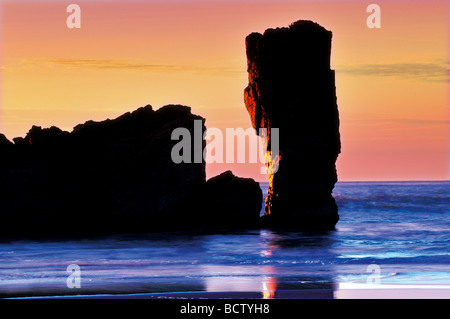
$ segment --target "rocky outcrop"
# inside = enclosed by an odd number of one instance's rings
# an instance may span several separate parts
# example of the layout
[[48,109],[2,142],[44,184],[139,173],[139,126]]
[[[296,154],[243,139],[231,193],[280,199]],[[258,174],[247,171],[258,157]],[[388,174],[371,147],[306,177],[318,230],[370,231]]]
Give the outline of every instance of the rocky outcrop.
[[204,220],[209,225],[217,224],[220,228],[254,228],[259,227],[260,212],[262,207],[263,196],[259,183],[250,178],[243,178],[235,176],[231,171],[226,171],[219,175],[209,179],[206,183],[204,194],[204,201],[206,209]]
[[331,193],[337,178],[335,163],[340,150],[339,120],[335,84],[335,73],[330,68],[331,40],[333,34],[314,22],[308,21],[297,21],[287,28],[267,29],[264,34],[252,33],[246,39],[249,83],[244,92],[245,104],[255,129],[266,128],[268,132],[266,142],[270,149],[273,128],[279,128],[279,154],[268,153],[273,158],[269,165],[269,178],[270,184],[266,201],[264,221],[268,225],[279,225],[306,228],[332,229],[338,220],[338,210]]
[[25,236],[72,236],[119,232],[131,232],[180,227],[192,219],[189,212],[198,210],[201,206],[192,199],[205,185],[205,162],[175,164],[171,159],[171,149],[179,141],[171,140],[171,133],[175,128],[184,127],[193,132],[194,120],[200,120],[204,131],[204,118],[191,114],[189,106],[171,105],[154,111],[150,105],[120,116],[116,119],[99,122],[90,121],[75,127],[72,133],[65,132],[55,127],[44,129],[34,126],[24,138],[16,138],[13,145],[0,138],[2,153],[0,175],[2,235]]
[[[258,183],[250,179],[239,178],[228,172],[206,181],[205,162],[203,158],[205,119],[192,113],[189,107],[178,105],[167,105],[155,111],[148,105],[116,118],[100,122],[89,121],[75,127],[71,133],[63,131],[56,127],[45,129],[34,125],[25,138],[15,138],[13,144],[0,134],[0,168],[1,236],[27,237],[70,236],[89,236],[115,233],[184,230],[203,230],[250,227],[257,224],[262,202],[262,193]],[[190,160],[179,163],[174,162],[172,155],[173,147],[181,141],[172,137],[173,130],[185,128],[190,134]]]

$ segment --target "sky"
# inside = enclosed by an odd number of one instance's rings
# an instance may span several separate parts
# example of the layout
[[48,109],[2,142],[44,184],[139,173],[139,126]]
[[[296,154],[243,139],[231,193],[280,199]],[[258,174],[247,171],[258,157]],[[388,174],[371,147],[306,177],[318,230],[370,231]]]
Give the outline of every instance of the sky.
[[[1,0],[0,132],[10,139],[25,135],[33,124],[44,127],[57,126],[69,132],[78,124],[91,119],[98,121],[115,117],[150,103],[155,109],[168,104],[190,105],[193,113],[206,117],[206,126],[212,128],[250,128],[251,123],[243,102],[243,91],[248,82],[244,39],[250,32],[264,32],[266,28],[282,27],[301,19],[312,20],[333,32],[331,66],[336,72],[337,101],[340,114],[342,150],[337,162],[339,181],[424,180],[450,180],[449,109],[449,4],[444,1],[372,1],[380,6],[381,28],[368,28],[366,20],[371,13],[366,12],[369,1],[271,1],[265,0],[155,1],[95,0],[47,1]],[[263,181],[268,178],[260,172],[261,164],[212,163],[207,165],[207,177],[212,177],[229,168],[237,175]],[[81,28],[68,29],[66,7],[73,2],[81,7]]]

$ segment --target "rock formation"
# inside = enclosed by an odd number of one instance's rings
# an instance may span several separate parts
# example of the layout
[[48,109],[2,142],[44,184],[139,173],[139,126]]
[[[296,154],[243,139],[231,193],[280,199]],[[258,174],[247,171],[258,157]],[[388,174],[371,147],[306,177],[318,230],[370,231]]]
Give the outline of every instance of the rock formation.
[[243,178],[235,176],[231,171],[227,171],[219,175],[209,179],[206,184],[204,195],[205,207],[208,207],[204,219],[209,225],[217,224],[219,227],[234,228],[254,228],[259,227],[260,212],[262,207],[263,196],[259,183],[250,178]]
[[[301,20],[294,23],[287,28],[267,29],[263,34],[253,33],[246,37],[246,48],[249,83],[244,92],[245,104],[255,129],[267,128],[268,153],[273,158],[269,165],[269,178],[270,184],[266,201],[264,221],[265,225],[277,225],[319,229],[333,229],[338,219],[338,210],[331,193],[337,178],[335,163],[340,150],[339,119],[336,98],[334,71],[330,69],[331,40],[333,34],[314,22]],[[271,132],[272,128],[279,128],[279,154],[271,154],[270,146]]]
[[[229,185],[232,190],[227,194],[231,206],[224,206],[222,201],[215,204],[211,200],[213,194],[204,195],[207,188],[204,159],[195,164],[194,138],[190,140],[193,148],[191,163],[174,163],[171,157],[172,147],[180,141],[170,138],[174,129],[185,128],[194,135],[194,120],[200,120],[202,133],[205,129],[205,119],[191,113],[189,106],[169,105],[154,111],[150,105],[114,119],[101,122],[90,121],[75,127],[71,134],[54,127],[46,129],[34,126],[24,138],[15,138],[13,144],[0,134],[0,168],[1,236],[80,236],[124,232],[139,232],[222,227],[216,210],[218,206],[234,209],[247,206],[234,198],[233,189],[247,189],[239,179],[229,177],[208,183],[209,191],[224,191],[223,185]],[[253,212],[241,210],[242,216],[259,216],[260,208],[251,206]],[[238,213],[230,213],[235,218],[234,225],[240,225]],[[201,142],[202,149],[206,143],[202,138]],[[253,193],[258,201],[262,199]],[[227,196],[226,191],[220,196]]]

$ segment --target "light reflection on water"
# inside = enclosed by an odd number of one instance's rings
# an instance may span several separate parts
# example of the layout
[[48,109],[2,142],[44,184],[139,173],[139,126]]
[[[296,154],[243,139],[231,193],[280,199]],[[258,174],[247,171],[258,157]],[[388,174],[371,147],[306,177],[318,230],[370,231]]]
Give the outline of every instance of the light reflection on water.
[[[14,241],[0,243],[0,293],[4,295],[45,294],[100,293],[128,293],[186,291],[249,291],[260,292],[263,297],[273,297],[276,289],[299,289],[306,285],[319,285],[324,284],[330,287],[332,273],[323,269],[321,274],[317,276],[318,268],[331,262],[322,260],[329,257],[329,242],[326,236],[321,239],[307,235],[300,236],[296,233],[282,233],[265,230],[234,233],[198,234],[194,233],[154,234],[139,236],[121,236],[92,239],[68,240],[60,242]],[[66,267],[71,264],[78,264],[81,268],[81,290],[69,290],[66,286]]]
[[[4,296],[31,295],[49,295],[117,293],[157,293],[187,291],[226,292],[258,292],[261,298],[278,298],[281,292],[310,289],[338,290],[340,283],[364,283],[368,275],[367,266],[377,260],[382,269],[382,283],[387,284],[450,284],[449,275],[450,271],[446,259],[441,263],[435,261],[430,265],[408,263],[411,257],[418,257],[410,252],[400,253],[386,253],[385,249],[396,247],[383,245],[376,239],[357,241],[344,231],[316,233],[262,230],[227,233],[204,234],[192,233],[154,234],[138,236],[121,236],[56,242],[52,241],[13,241],[0,243],[0,294]],[[66,267],[74,263],[81,267],[81,289],[68,289],[66,285],[67,274]],[[440,258],[428,250],[422,257]]]

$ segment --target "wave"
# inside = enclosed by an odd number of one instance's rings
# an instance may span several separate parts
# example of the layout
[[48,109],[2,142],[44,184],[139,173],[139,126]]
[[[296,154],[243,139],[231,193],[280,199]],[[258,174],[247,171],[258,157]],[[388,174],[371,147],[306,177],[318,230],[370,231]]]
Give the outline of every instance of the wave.
[[[438,255],[428,256],[426,255],[422,256],[400,257],[378,257],[380,258],[372,257],[367,257],[363,258],[359,257],[350,258],[350,257],[345,258],[341,258],[338,264],[360,264],[364,265],[375,264],[386,264],[399,265],[410,264],[441,265],[450,265],[450,255],[446,254]],[[446,267],[450,269],[450,266]]]

